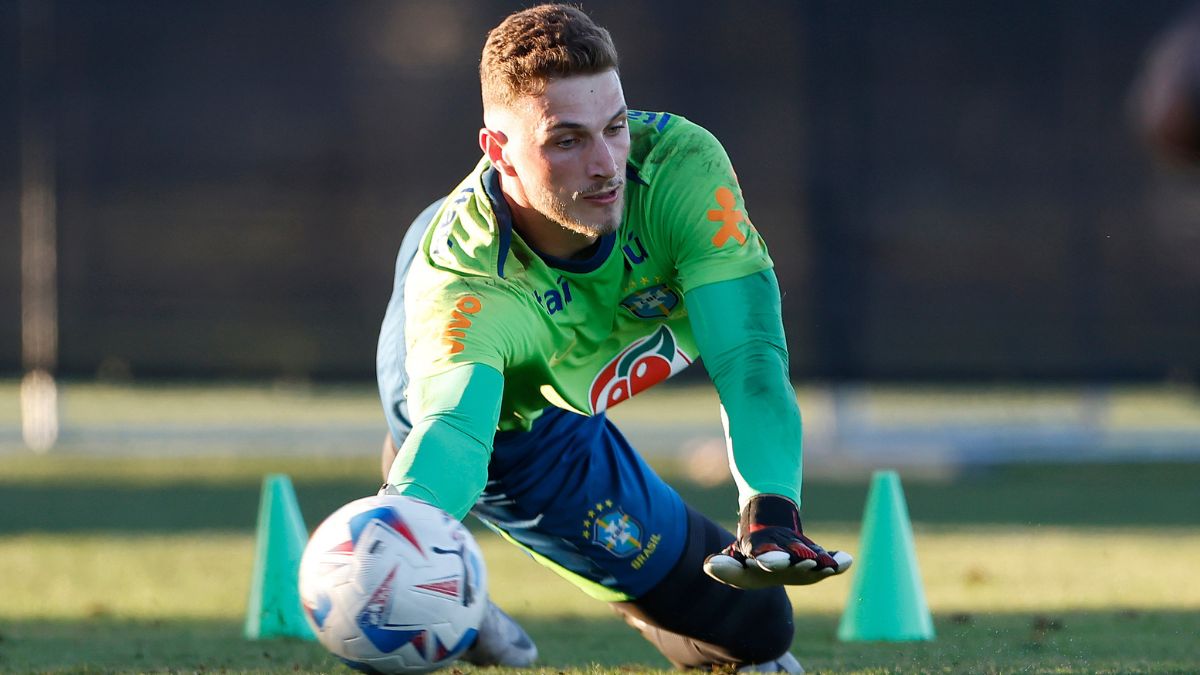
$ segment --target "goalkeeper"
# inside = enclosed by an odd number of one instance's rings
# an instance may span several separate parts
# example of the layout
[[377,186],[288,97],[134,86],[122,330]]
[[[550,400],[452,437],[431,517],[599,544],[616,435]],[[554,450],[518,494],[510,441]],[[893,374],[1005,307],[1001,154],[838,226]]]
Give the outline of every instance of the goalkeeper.
[[[851,556],[823,549],[804,535],[799,516],[801,473],[801,419],[790,383],[778,285],[765,245],[749,219],[734,171],[720,143],[704,129],[675,114],[627,109],[610,35],[574,6],[544,5],[514,13],[488,34],[480,65],[485,127],[478,132],[483,158],[458,187],[420,214],[404,237],[377,353],[379,384],[390,430],[384,445],[385,492],[423,499],[461,518],[469,512],[592,596],[608,602],[680,669],[719,666],[765,671],[802,672],[789,650],[793,635],[791,604],[781,585],[810,584],[848,569]],[[701,355],[720,397],[741,516],[736,537],[693,510],[650,469],[604,414],[607,409],[680,371]],[[536,659],[536,648],[517,624],[492,604],[467,660],[482,665],[524,666]]]

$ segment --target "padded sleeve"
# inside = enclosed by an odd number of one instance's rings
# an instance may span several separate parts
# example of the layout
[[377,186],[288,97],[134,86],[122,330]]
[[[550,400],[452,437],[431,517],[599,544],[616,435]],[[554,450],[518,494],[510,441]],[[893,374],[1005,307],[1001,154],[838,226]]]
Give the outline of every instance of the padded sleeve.
[[765,270],[748,276],[701,286],[691,290],[684,297],[703,362],[715,386],[721,402],[731,469],[738,488],[740,505],[744,506],[752,496],[762,493],[779,494],[800,503],[802,448],[802,426],[800,412],[788,373],[788,357],[781,315],[779,288],[773,271]]
[[435,375],[415,379],[409,384],[408,401],[413,427],[400,449],[388,475],[388,483],[396,487],[400,493],[432,503],[460,519],[468,513],[486,486],[487,470],[500,411],[503,388],[503,377],[500,372],[486,365],[470,363]]

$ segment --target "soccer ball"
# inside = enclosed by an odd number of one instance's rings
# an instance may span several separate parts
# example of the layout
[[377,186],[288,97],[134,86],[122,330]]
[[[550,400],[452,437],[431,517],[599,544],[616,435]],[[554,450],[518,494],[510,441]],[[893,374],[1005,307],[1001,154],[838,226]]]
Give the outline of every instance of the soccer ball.
[[321,644],[351,667],[368,673],[424,673],[451,663],[474,642],[487,603],[485,566],[474,538],[461,523],[442,510],[424,502],[403,496],[379,495],[353,501],[331,514],[314,532],[303,553],[299,574],[299,591],[305,615]]

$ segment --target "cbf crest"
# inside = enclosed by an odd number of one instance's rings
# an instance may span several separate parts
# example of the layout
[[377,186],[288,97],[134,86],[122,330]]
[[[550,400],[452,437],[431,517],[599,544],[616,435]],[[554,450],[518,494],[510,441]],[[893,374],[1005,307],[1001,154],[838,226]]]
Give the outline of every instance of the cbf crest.
[[602,503],[598,502],[588,511],[588,516],[583,522],[585,537],[589,537],[592,543],[601,547],[619,558],[627,558],[636,554],[643,549],[643,528],[639,522],[624,512],[610,500],[606,500]]
[[665,284],[659,284],[631,294],[622,300],[620,304],[637,317],[643,319],[666,318],[679,303],[679,296],[675,291]]

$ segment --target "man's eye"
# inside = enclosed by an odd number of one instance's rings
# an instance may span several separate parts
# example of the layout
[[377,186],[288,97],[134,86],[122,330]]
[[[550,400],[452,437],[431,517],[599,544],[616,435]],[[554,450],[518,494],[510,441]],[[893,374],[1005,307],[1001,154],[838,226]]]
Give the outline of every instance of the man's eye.
[[611,135],[615,135],[625,128],[626,125],[624,123],[620,123],[608,127],[606,131]]
[[572,138],[567,138],[558,141],[555,143],[557,147],[564,148],[569,148],[574,146],[578,141],[578,139]]

